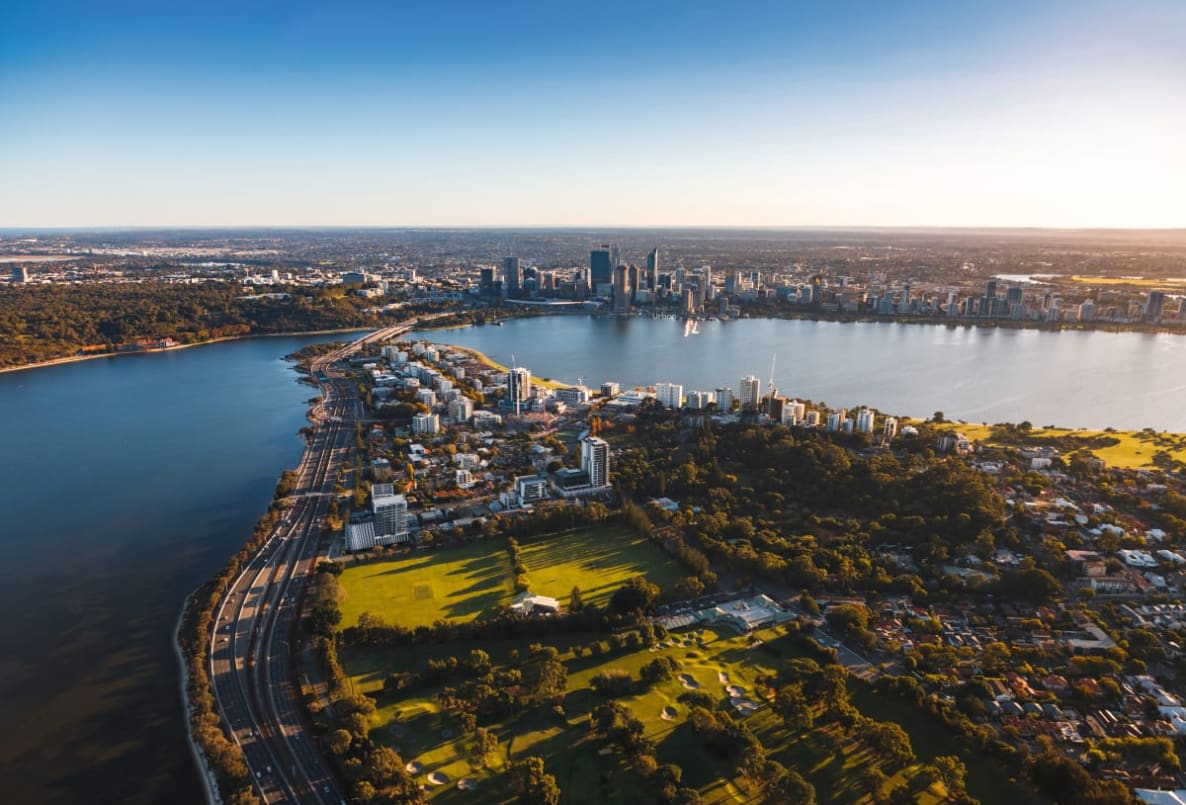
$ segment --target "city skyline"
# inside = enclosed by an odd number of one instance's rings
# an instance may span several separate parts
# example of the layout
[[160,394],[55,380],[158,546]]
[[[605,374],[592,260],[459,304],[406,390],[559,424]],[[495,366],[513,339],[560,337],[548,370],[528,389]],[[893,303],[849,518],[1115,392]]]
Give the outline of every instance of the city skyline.
[[585,10],[460,4],[449,13],[362,5],[344,13],[299,3],[242,9],[217,3],[186,14],[133,4],[111,12],[71,3],[7,8],[0,29],[0,101],[7,110],[0,159],[7,190],[0,198],[2,227],[313,226],[769,226],[1166,228],[1186,225],[1175,191],[1186,176],[1179,144],[1186,129],[1185,8],[1168,2],[1142,2],[1118,10],[1105,4],[947,4],[902,10],[860,3],[834,8],[684,4],[640,9],[612,3]]

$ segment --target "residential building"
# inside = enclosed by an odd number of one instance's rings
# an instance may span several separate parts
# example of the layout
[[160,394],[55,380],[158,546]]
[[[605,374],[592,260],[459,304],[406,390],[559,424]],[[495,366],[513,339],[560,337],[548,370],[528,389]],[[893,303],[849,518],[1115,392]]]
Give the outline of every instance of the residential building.
[[826,427],[828,431],[841,431],[844,427],[847,417],[847,413],[845,409],[835,409],[828,412]]
[[346,550],[353,552],[373,548],[376,543],[373,521],[368,519],[356,522],[351,522],[347,524],[345,535]]
[[587,436],[580,441],[581,469],[588,474],[589,484],[593,487],[604,487],[610,485],[610,451],[609,444],[599,437]]
[[518,413],[523,403],[530,399],[532,394],[531,371],[524,367],[517,367],[508,372],[507,383],[508,392],[505,405],[512,408]]
[[720,387],[713,393],[716,398],[717,404],[717,408],[723,411],[729,411],[733,410],[733,390],[727,386]]
[[412,432],[415,434],[436,434],[440,432],[440,424],[439,415],[432,413],[422,413],[413,416],[412,425]]
[[885,439],[890,440],[896,438],[898,427],[898,420],[893,417],[887,417],[884,422],[882,435]]
[[460,397],[449,402],[448,407],[448,417],[455,422],[463,422],[469,419],[473,415],[474,409],[474,405],[472,400],[466,397]]
[[407,501],[403,495],[394,493],[393,484],[373,484],[371,492],[372,502],[372,512],[374,516],[374,536],[376,544],[388,544],[407,541],[408,537],[407,514]]
[[856,419],[856,429],[858,433],[870,434],[873,432],[875,419],[873,411],[866,408],[861,408],[858,412]]
[[678,408],[682,406],[683,398],[683,386],[680,384],[662,382],[655,384],[655,395],[657,400],[664,406],[670,408]]
[[603,397],[608,398],[616,396],[621,392],[620,384],[618,382],[609,381],[601,383],[600,395]]
[[761,382],[756,376],[750,375],[742,378],[739,389],[739,399],[742,410],[756,410],[760,403],[761,396]]

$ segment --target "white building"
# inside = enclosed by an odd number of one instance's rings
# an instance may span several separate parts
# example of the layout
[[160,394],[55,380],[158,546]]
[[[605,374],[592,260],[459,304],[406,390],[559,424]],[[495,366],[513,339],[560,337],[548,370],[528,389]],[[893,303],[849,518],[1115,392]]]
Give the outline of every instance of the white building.
[[860,433],[869,434],[873,433],[875,417],[873,412],[866,408],[861,408],[858,412],[856,419],[856,430]]
[[619,382],[608,381],[601,384],[600,392],[602,397],[608,398],[613,397],[619,394],[621,390]]
[[373,548],[375,544],[374,524],[371,520],[348,524],[346,528],[346,550],[353,552]]
[[422,388],[416,392],[416,401],[430,408],[434,407],[437,401],[436,394],[432,389]]
[[683,386],[680,384],[662,382],[655,384],[655,395],[657,400],[666,407],[671,408],[677,408],[681,407],[683,400]]
[[466,397],[459,397],[449,402],[448,407],[448,412],[449,418],[455,422],[463,422],[469,419],[473,415],[474,409],[473,401]]
[[898,419],[891,417],[887,417],[884,422],[883,427],[883,437],[888,440],[892,440],[896,437],[898,428]]
[[455,480],[458,487],[462,489],[470,489],[475,483],[472,473],[467,469],[457,469],[455,472]]
[[713,392],[705,391],[690,391],[687,396],[687,408],[695,410],[704,410],[711,404],[715,402],[715,396]]
[[555,389],[554,395],[556,399],[562,401],[568,405],[579,405],[587,403],[590,397],[590,393],[588,389],[582,386]]
[[393,484],[373,484],[371,492],[374,521],[373,526],[375,543],[382,545],[408,541],[407,514],[408,506],[404,496],[394,493]]
[[718,387],[714,393],[716,402],[720,411],[726,412],[730,411],[735,397],[732,389],[727,387]]
[[517,476],[514,481],[514,492],[520,506],[549,498],[549,484],[546,478],[537,475]]
[[761,382],[756,376],[750,375],[741,379],[739,394],[740,407],[744,410],[756,410],[761,401]]
[[847,413],[845,409],[834,409],[828,413],[827,422],[827,431],[838,431],[842,430],[847,419]]
[[580,442],[581,462],[581,468],[589,475],[589,482],[592,487],[604,487],[610,485],[610,451],[609,444],[599,437],[587,436]]
[[414,434],[437,434],[440,430],[440,424],[439,415],[432,413],[415,414],[412,421],[412,430]]

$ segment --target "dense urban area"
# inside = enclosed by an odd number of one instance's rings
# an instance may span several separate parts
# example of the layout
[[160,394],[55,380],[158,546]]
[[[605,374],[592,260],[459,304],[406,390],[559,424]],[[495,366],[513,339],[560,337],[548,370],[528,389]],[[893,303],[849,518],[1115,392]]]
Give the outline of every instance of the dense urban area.
[[[1115,233],[667,232],[333,232],[33,234],[0,238],[12,279],[0,289],[0,365],[169,349],[221,338],[340,329],[374,332],[308,347],[291,357],[318,392],[302,466],[281,475],[273,505],[240,555],[191,601],[179,642],[186,655],[189,719],[208,776],[226,802],[828,803],[1175,803],[1186,789],[1180,758],[1186,734],[1186,436],[1156,431],[1085,430],[905,417],[856,399],[846,409],[803,398],[750,374],[719,388],[685,388],[672,366],[641,387],[607,376],[588,386],[559,383],[440,339],[406,335],[415,325],[496,324],[512,316],[563,315],[707,318],[794,317],[936,321],[958,326],[1179,330],[1186,327],[1186,243],[1167,235],[1134,243]],[[255,634],[272,618],[291,618],[295,646]],[[262,701],[270,687],[300,707]]]
[[168,232],[0,234],[0,260],[7,268],[8,282],[0,285],[0,368],[76,356],[159,349],[229,337],[372,326],[420,312],[453,309],[472,318],[569,312],[727,318],[763,316],[934,321],[982,326],[1176,330],[1185,328],[1186,244],[1177,233],[1069,232],[1033,230],[847,232],[799,230],[664,230],[651,232],[361,230],[202,232]]

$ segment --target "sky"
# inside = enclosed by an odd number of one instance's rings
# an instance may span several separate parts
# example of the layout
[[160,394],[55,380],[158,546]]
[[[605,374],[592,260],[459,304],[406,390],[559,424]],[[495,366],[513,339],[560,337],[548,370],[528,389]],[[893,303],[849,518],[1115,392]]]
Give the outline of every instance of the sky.
[[1186,5],[1182,0],[934,2],[537,2],[192,2],[8,0],[0,4],[0,227],[247,226],[921,226],[1182,227],[1186,225]]

